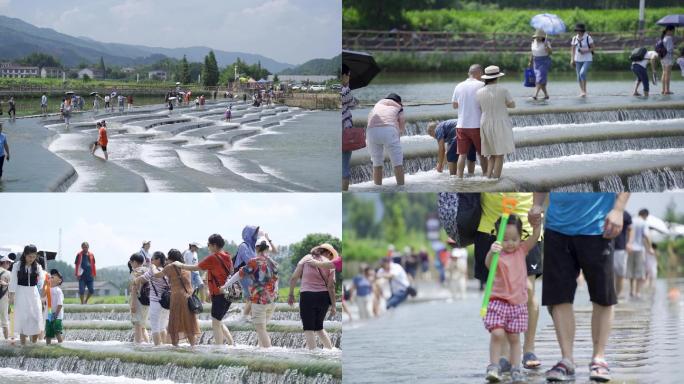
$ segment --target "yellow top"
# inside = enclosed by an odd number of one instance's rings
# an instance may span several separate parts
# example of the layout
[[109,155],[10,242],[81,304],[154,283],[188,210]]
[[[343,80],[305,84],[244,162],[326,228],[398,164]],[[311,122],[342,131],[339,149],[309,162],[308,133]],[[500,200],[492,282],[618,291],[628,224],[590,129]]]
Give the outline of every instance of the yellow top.
[[523,224],[523,230],[526,234],[523,239],[532,234],[533,230],[527,219],[528,212],[533,206],[533,193],[481,193],[481,203],[482,213],[478,231],[494,235],[495,231],[494,225],[502,214],[502,203],[504,197],[513,198],[517,201],[517,205],[512,213],[520,217]]

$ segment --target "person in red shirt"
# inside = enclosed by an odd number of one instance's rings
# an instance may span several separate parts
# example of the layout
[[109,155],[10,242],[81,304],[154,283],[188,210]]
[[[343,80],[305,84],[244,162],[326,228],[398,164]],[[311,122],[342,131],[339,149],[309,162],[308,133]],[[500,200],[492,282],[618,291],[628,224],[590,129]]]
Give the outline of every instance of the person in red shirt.
[[106,123],[104,120],[101,122],[97,122],[98,134],[98,140],[94,142],[91,149],[91,153],[95,156],[95,150],[99,147],[103,150],[105,160],[108,160],[108,156],[107,149],[108,139],[106,129]]
[[230,276],[233,272],[233,265],[231,257],[223,248],[225,244],[225,240],[218,234],[212,234],[208,240],[208,249],[211,254],[202,260],[196,265],[189,265],[178,262],[173,263],[181,269],[192,271],[206,270],[209,289],[212,299],[212,308],[211,312],[212,320],[212,326],[214,338],[214,344],[222,345],[225,338],[231,346],[234,344],[233,339],[228,329],[222,322],[232,303],[225,296],[221,289]]

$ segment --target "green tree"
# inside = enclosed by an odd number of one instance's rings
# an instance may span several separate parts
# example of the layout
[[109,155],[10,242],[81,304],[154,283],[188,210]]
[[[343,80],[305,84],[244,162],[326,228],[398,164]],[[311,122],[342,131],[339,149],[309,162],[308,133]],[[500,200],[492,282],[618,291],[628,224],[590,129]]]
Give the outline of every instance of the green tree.
[[85,82],[89,82],[91,80],[89,75],[88,74],[84,74],[82,80],[85,84]]
[[397,243],[402,242],[405,238],[407,229],[404,216],[404,212],[409,206],[407,194],[381,194],[380,197],[383,207],[384,212],[382,220],[383,236],[388,243]]
[[291,264],[294,268],[300,259],[311,252],[309,251],[314,247],[323,243],[328,243],[341,253],[342,248],[342,244],[340,239],[325,233],[315,233],[313,234],[309,234],[301,241],[290,246],[291,254]]
[[103,57],[101,55],[100,61],[99,68],[102,72],[103,76],[103,79],[106,79],[106,69]]
[[352,194],[343,194],[343,210],[345,231],[353,232],[360,238],[375,238],[378,234],[378,227],[375,218],[375,202],[372,200],[359,198]]
[[209,54],[205,58],[204,65],[202,73],[202,81],[205,86],[217,86],[219,79],[219,73],[218,66],[213,50],[210,50]]
[[190,70],[188,62],[186,56],[184,55],[180,63],[180,72],[178,81],[179,81],[184,84],[189,84],[191,81]]
[[273,80],[274,83],[278,83],[280,81],[277,74],[275,74]]
[[36,66],[41,68],[46,67],[62,67],[60,61],[56,58],[54,56],[42,53],[34,52],[23,58],[19,60],[19,63],[29,66]]

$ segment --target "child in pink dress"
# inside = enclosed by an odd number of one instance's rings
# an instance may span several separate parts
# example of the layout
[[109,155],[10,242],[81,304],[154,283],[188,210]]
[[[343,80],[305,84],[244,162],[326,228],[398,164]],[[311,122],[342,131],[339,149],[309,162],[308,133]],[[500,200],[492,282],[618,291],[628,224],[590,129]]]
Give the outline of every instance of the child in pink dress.
[[[485,327],[490,333],[490,364],[487,368],[486,380],[490,382],[501,382],[501,369],[499,362],[506,338],[510,345],[511,378],[513,383],[526,382],[520,370],[521,355],[520,333],[524,333],[527,329],[528,322],[527,301],[527,286],[528,282],[526,260],[527,253],[536,245],[541,233],[540,224],[533,225],[533,234],[524,241],[520,240],[523,234],[522,222],[518,216],[512,214],[509,218],[502,243],[494,242],[491,247],[485,259],[485,265],[489,267],[494,253],[500,252],[495,279],[492,288],[491,296],[484,322]],[[500,222],[500,218],[494,226],[498,229]]]

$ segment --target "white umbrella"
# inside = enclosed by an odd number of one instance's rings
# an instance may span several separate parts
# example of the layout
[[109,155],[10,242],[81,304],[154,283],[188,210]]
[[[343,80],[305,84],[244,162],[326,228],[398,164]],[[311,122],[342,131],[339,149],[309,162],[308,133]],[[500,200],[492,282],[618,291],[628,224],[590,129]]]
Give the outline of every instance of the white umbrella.
[[647,216],[646,222],[651,230],[654,230],[661,233],[665,234],[669,234],[670,230],[667,224],[661,219],[653,215],[649,214],[648,218]]

